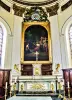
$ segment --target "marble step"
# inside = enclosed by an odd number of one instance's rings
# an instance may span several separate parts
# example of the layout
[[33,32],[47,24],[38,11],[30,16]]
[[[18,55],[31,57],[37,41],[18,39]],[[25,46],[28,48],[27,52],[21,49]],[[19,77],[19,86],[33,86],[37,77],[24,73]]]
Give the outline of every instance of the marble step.
[[47,94],[43,93],[39,94],[40,93],[19,93],[15,95],[20,96],[52,96],[50,97],[54,96],[52,97],[58,97],[58,94],[56,93],[45,93]]

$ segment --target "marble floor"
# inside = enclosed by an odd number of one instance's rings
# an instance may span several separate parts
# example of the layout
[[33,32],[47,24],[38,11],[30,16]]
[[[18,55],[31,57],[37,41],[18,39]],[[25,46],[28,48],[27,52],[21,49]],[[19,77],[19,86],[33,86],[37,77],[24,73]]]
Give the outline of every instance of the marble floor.
[[30,97],[26,96],[14,96],[6,100],[52,100],[52,98],[51,97],[43,96],[39,97],[41,96],[28,96]]
[[63,100],[61,99],[56,97],[44,96],[13,96],[13,97],[6,99],[9,100]]

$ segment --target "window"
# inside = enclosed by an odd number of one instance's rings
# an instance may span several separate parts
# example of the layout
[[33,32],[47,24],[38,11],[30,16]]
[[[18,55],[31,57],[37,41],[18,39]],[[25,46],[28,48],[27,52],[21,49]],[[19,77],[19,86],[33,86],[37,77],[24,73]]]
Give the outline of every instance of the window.
[[4,68],[5,61],[5,57],[6,45],[7,33],[6,27],[5,27],[3,23],[0,22],[0,68]]
[[2,52],[3,40],[3,30],[0,24],[0,65],[1,67],[1,62],[2,56]]
[[69,39],[70,45],[71,55],[71,59],[72,57],[72,23],[69,28]]

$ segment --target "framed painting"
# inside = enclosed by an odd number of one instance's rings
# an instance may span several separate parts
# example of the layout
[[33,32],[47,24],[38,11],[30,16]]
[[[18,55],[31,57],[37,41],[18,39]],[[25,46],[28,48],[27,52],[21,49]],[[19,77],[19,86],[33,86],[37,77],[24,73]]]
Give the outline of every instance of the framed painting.
[[27,64],[30,63],[28,64],[39,63],[51,63],[52,61],[51,45],[51,40],[50,27],[50,23],[46,22],[38,22],[34,21],[36,22],[26,22],[22,23],[22,29],[21,44],[21,63]]

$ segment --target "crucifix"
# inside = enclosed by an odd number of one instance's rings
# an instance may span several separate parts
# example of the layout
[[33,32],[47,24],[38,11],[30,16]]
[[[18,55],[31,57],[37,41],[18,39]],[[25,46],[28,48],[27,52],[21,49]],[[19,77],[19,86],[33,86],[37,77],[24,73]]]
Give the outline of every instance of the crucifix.
[[35,55],[36,53],[36,61],[38,61],[38,54],[40,54],[36,51]]

